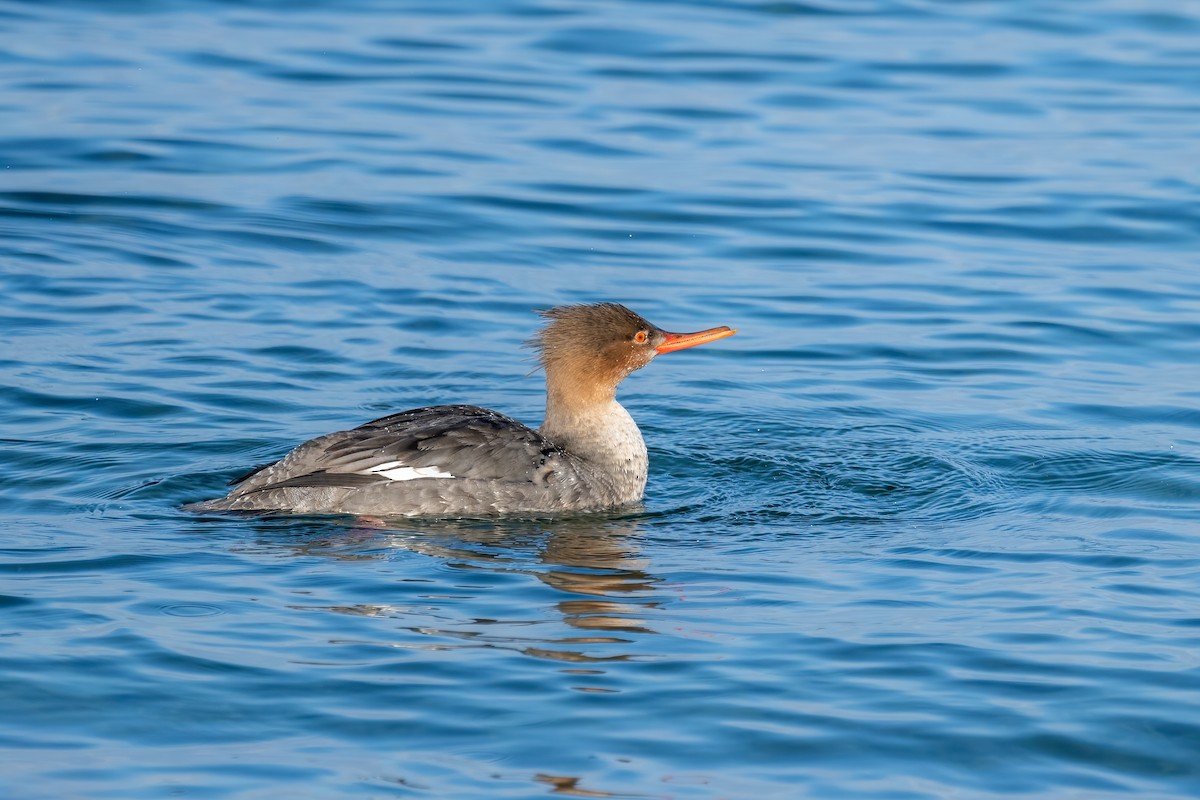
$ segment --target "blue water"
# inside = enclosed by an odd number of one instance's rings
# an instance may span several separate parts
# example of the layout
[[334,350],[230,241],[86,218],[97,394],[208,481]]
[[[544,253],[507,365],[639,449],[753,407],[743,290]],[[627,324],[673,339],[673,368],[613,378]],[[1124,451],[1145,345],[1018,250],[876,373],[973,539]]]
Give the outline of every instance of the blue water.
[[[514,797],[763,798],[1192,798],[1200,796],[1200,89],[1200,6],[1175,0],[1014,1],[386,2],[381,0],[0,2],[0,796],[17,799]],[[734,325],[738,337],[661,359],[626,382],[620,397],[643,427],[653,462],[644,510],[563,522],[403,522],[376,529],[348,519],[193,517],[180,504],[221,494],[228,479],[309,437],[417,405],[473,401],[538,424],[542,383],[520,345],[537,323],[532,308],[597,299],[623,302],[670,330]]]

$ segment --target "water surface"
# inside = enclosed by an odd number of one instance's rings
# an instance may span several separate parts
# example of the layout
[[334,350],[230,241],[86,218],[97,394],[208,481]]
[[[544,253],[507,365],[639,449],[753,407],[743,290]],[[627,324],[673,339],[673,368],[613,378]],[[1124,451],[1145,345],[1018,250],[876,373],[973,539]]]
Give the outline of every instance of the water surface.
[[[9,2],[0,2],[0,515],[0,789],[10,798],[650,797],[657,798],[1188,798],[1200,795],[1200,282],[1198,10],[1187,3],[1096,0],[1079,7],[1036,2],[486,2]],[[539,423],[542,385],[520,344],[536,323],[532,308],[600,300],[623,301],[667,329],[738,326],[738,337],[662,359],[626,382],[620,398],[643,427],[653,462],[644,510],[557,522],[402,522],[374,528],[346,519],[236,519],[183,514],[181,503],[222,494],[226,480],[309,437],[417,405],[470,401]]]

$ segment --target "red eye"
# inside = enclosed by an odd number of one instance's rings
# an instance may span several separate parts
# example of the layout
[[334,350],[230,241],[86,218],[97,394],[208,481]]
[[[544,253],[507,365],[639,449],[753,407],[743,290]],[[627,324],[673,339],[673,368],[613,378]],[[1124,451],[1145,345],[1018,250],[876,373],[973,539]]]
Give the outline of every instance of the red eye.
[[648,339],[648,332],[644,331],[639,331],[634,337],[634,341],[639,344],[644,344]]

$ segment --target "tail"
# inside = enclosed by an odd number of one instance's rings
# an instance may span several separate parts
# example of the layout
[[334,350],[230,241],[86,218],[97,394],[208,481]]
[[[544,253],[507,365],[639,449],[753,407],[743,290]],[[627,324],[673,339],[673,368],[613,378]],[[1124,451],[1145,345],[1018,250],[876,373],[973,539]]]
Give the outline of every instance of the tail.
[[226,498],[218,498],[216,499],[190,503],[186,503],[181,507],[183,511],[194,513],[203,513],[227,511],[231,510]]

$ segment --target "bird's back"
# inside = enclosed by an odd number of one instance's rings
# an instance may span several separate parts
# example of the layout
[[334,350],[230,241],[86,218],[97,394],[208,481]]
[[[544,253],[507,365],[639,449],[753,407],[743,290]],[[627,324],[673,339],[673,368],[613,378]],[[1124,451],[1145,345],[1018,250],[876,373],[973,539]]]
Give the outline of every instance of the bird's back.
[[189,506],[194,511],[238,511],[443,516],[487,516],[516,513],[556,513],[613,507],[618,500],[606,482],[578,458],[538,432],[503,414],[477,406],[451,405],[414,409],[378,419],[353,429],[320,436],[296,447],[284,458],[243,475],[226,497]]

